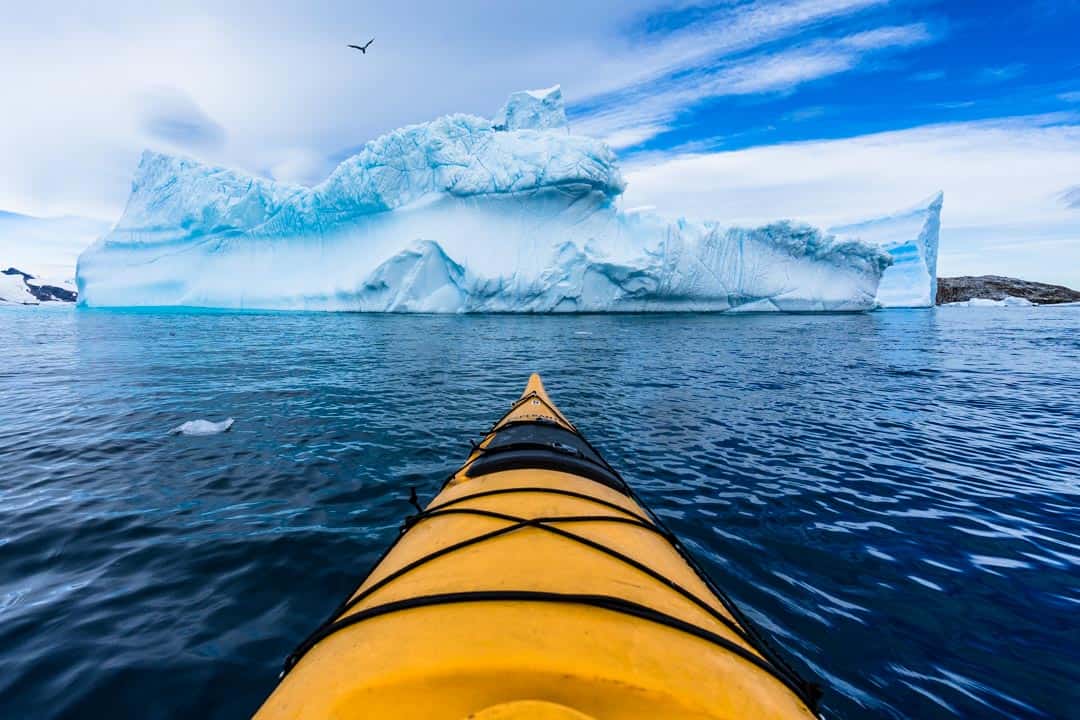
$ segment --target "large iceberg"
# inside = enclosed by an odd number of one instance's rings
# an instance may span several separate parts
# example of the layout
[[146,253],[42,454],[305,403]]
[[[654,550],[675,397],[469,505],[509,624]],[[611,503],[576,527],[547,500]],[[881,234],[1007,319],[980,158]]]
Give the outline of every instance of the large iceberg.
[[148,151],[142,158],[125,212],[114,229],[80,256],[77,276],[80,303],[91,306],[162,306],[424,312],[731,311],[859,311],[874,308],[880,278],[892,260],[884,250],[857,237],[840,237],[787,221],[756,228],[727,227],[715,222],[670,221],[650,212],[620,211],[617,202],[625,186],[612,150],[601,141],[568,133],[559,88],[514,94],[493,120],[457,114],[400,129],[371,142],[311,189],[272,181]]
[[894,263],[883,273],[876,298],[881,307],[934,307],[937,293],[937,260],[943,193],[939,193],[911,209],[888,217],[830,229],[833,234],[856,237],[879,246],[889,254]]

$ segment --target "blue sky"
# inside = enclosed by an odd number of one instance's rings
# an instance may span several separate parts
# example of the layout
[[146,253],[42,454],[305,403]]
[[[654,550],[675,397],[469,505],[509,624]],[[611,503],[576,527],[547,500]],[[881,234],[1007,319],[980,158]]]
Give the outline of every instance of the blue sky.
[[[1075,49],[1080,20],[1080,0],[965,2],[933,0],[627,0],[617,3],[581,0],[358,3],[342,0],[311,2],[164,2],[40,0],[0,22],[0,81],[6,101],[0,124],[0,210],[43,216],[74,215],[112,220],[121,213],[137,157],[144,147],[183,154],[291,182],[316,183],[352,148],[394,127],[458,110],[490,116],[510,91],[562,83],[574,131],[606,138],[619,152],[631,181],[624,204],[654,206],[663,212],[748,224],[787,216],[827,226],[893,212],[944,189],[941,274],[994,272],[1080,285],[1080,56]],[[343,45],[377,38],[366,57]]]
[[[671,93],[672,88],[700,89],[726,73],[787,59],[799,69],[775,68],[779,78],[774,86],[748,77],[744,89],[721,83],[715,94],[700,92],[701,97],[679,107],[664,130],[633,149],[668,149],[690,143],[713,149],[738,149],[762,144],[822,138],[839,138],[937,123],[980,120],[1016,115],[1078,110],[1080,106],[1080,56],[1076,52],[1080,20],[1080,2],[1066,0],[1031,2],[913,0],[906,2],[826,2],[806,4],[820,13],[768,34],[760,30],[760,40],[714,58],[698,58],[631,91],[651,97]],[[627,29],[643,45],[663,43],[678,33],[697,33],[713,24],[723,27],[755,3],[723,3],[710,8],[687,4],[680,9],[648,15]],[[586,119],[615,98],[600,97],[579,104],[577,116]],[[795,3],[768,3],[774,7]]]

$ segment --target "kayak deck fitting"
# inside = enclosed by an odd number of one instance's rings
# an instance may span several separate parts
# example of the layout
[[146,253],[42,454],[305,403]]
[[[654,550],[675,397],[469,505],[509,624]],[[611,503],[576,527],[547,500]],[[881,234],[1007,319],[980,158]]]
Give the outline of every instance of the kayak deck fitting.
[[534,373],[523,394],[425,508],[407,519],[400,535],[358,587],[287,659],[280,683],[255,716],[261,720],[293,718],[432,718],[452,720],[683,718],[813,718],[819,691],[796,674],[698,567],[680,543],[554,405]]

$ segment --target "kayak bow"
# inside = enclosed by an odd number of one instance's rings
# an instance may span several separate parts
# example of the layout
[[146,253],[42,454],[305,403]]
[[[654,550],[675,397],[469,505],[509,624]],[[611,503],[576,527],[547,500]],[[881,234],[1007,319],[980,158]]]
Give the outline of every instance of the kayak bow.
[[522,396],[474,449],[427,508],[407,519],[401,535],[347,600],[287,659],[281,682],[255,716],[260,720],[295,718],[435,718],[451,720],[682,718],[812,718],[818,692],[784,663],[733,604],[698,567],[679,542],[557,408],[534,373]]

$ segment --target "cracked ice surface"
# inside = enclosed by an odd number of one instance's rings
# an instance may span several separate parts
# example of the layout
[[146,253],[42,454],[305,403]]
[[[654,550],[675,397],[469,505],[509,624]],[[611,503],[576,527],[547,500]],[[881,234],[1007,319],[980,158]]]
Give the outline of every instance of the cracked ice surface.
[[757,228],[728,227],[716,222],[670,221],[650,212],[621,213],[616,203],[625,186],[612,152],[603,142],[569,133],[559,89],[515,93],[493,121],[458,114],[394,131],[371,142],[337,168],[323,183],[311,188],[275,182],[148,151],[143,156],[126,210],[114,229],[79,258],[80,303],[93,306],[189,305],[206,307],[431,312],[513,311],[529,312],[707,310],[714,311],[856,311],[874,308],[879,280],[891,261],[887,253],[853,234],[835,237],[805,225],[783,221]]

